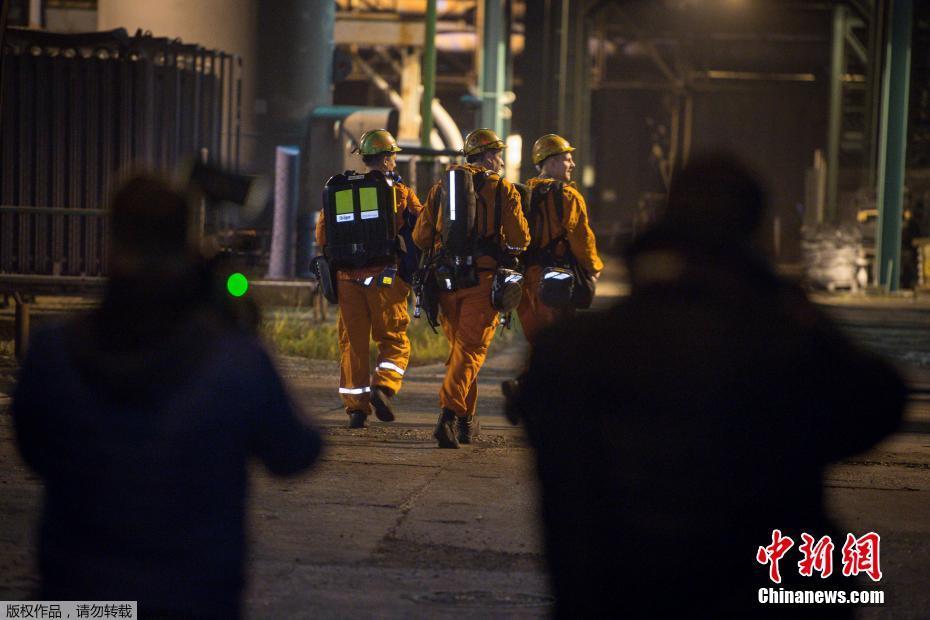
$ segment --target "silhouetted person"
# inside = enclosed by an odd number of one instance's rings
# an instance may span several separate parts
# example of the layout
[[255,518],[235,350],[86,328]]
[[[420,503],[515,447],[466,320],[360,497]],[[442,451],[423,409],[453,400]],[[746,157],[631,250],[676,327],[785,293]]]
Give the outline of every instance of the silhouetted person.
[[[764,213],[761,187],[742,166],[720,155],[697,160],[673,180],[666,216],[632,246],[627,257],[633,293],[607,312],[587,316],[545,332],[534,348],[518,397],[510,403],[523,417],[538,459],[546,548],[559,617],[751,617],[806,613],[819,617],[849,614],[849,606],[817,606],[800,610],[757,603],[759,587],[858,590],[855,580],[839,576],[845,532],[832,529],[823,508],[822,471],[825,464],[868,449],[896,428],[905,402],[905,387],[890,366],[853,346],[797,287],[780,280],[750,244]],[[833,537],[834,578],[799,577],[801,533]],[[795,541],[780,563],[783,584],[769,582],[769,566],[756,562],[757,549],[770,545],[775,528]]]
[[211,274],[187,242],[188,203],[159,179],[141,176],[132,179],[115,195],[112,212],[111,277],[100,308],[77,320],[35,334],[21,371],[12,406],[17,440],[23,459],[46,483],[39,544],[42,599],[48,600],[138,600],[141,616],[238,618],[244,578],[247,462],[254,454],[275,474],[288,475],[307,469],[318,457],[322,443],[317,432],[302,422],[258,337],[239,326],[228,306],[214,294]]

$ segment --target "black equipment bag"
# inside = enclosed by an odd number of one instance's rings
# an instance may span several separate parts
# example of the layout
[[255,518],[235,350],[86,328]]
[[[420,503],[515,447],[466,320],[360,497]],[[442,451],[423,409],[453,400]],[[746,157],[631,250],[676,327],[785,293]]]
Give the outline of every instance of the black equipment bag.
[[572,305],[575,286],[574,282],[575,278],[574,273],[569,269],[551,266],[543,268],[538,288],[539,299],[545,305],[556,308],[564,308]]
[[419,267],[413,274],[412,286],[415,297],[415,303],[414,318],[419,318],[424,310],[428,323],[433,331],[437,332],[436,327],[440,326],[439,317],[439,290],[436,277],[434,272],[436,264],[430,250],[422,255]]
[[407,284],[412,284],[414,275],[417,270],[421,260],[422,252],[416,245],[413,239],[413,231],[416,225],[417,215],[413,214],[409,210],[405,210],[403,216],[404,224],[398,232],[398,239],[400,259],[399,264],[399,275]]
[[593,275],[587,272],[582,266],[578,264],[577,260],[573,260],[572,268],[575,274],[574,284],[575,284],[572,296],[572,305],[578,309],[587,309],[591,307],[596,293],[596,281]]
[[440,325],[439,314],[439,292],[435,278],[427,278],[423,284],[423,309],[425,312],[428,323],[435,333],[437,327]]
[[318,256],[311,260],[311,272],[316,274],[318,279],[320,290],[326,300],[333,304],[338,302],[337,290],[335,277],[336,271],[330,268],[328,259],[324,256]]
[[503,268],[498,268],[495,273],[492,281],[491,296],[491,303],[493,308],[500,313],[508,313],[516,309],[520,302],[522,297],[523,279],[523,274],[515,270]]
[[330,269],[361,267],[391,260],[396,256],[397,246],[396,199],[393,186],[380,171],[373,171],[363,174],[347,171],[329,178],[324,189],[324,212],[327,242],[324,252],[331,262]]

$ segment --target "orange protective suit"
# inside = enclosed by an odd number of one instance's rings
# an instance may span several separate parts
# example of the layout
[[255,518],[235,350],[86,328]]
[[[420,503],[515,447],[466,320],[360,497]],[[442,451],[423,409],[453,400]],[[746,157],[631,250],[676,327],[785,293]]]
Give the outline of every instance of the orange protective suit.
[[[410,344],[406,332],[410,320],[406,303],[411,287],[395,274],[390,283],[382,284],[380,276],[389,265],[384,263],[360,268],[338,270],[336,276],[339,311],[338,334],[341,356],[341,372],[339,392],[347,413],[354,411],[370,412],[370,395],[372,386],[382,386],[392,393],[399,392],[410,354]],[[418,215],[423,208],[413,191],[398,181],[394,186],[397,207],[398,229],[404,224],[403,219],[405,210]],[[325,221],[321,213],[316,229],[316,241],[321,248],[326,245]],[[371,373],[369,363],[369,340],[374,340],[378,349],[375,371]]]
[[[603,263],[598,256],[594,234],[589,225],[586,206],[583,196],[570,184],[564,184],[562,190],[562,219],[558,218],[554,191],[549,191],[539,207],[539,213],[530,214],[531,237],[522,299],[517,311],[526,339],[532,344],[541,329],[555,322],[574,314],[574,308],[553,308],[540,302],[538,292],[543,268],[532,260],[533,251],[545,248],[552,240],[562,237],[566,239],[569,250],[582,268],[591,273],[599,273],[603,268]],[[555,179],[533,178],[528,181],[527,186],[531,193],[540,185],[555,183]]]
[[[498,320],[498,314],[491,305],[490,289],[497,263],[493,257],[484,255],[476,260],[479,271],[479,285],[439,294],[442,327],[450,345],[446,374],[440,390],[440,407],[453,411],[459,417],[469,416],[475,413],[477,400],[477,376],[486,357],[488,347],[493,339]],[[493,173],[482,185],[478,194],[476,222],[484,222],[484,228],[478,230],[479,237],[490,237],[499,233],[501,246],[515,252],[523,251],[529,242],[528,226],[522,212],[519,193],[510,183]],[[441,183],[437,183],[431,189],[413,233],[414,242],[423,250],[440,247],[442,219]],[[499,183],[501,187],[501,224],[499,232],[494,230],[495,201]],[[461,166],[474,174],[482,172],[483,168],[467,164]]]

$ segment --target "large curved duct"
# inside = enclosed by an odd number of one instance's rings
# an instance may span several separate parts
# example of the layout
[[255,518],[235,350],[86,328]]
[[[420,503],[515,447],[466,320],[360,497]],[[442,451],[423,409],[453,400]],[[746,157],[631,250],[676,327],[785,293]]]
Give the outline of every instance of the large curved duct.
[[431,106],[434,123],[441,133],[446,145],[450,148],[456,150],[462,150],[464,146],[463,138],[460,130],[454,120],[444,107],[440,104],[439,100],[434,98]]

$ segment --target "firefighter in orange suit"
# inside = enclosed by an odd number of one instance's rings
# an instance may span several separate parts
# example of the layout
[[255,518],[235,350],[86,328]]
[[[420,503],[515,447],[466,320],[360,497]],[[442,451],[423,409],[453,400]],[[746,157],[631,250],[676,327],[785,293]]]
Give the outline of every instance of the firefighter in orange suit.
[[[339,309],[338,336],[341,353],[341,372],[339,392],[349,418],[349,428],[364,428],[372,406],[378,419],[387,422],[395,420],[391,400],[400,388],[410,355],[410,344],[406,332],[410,321],[406,303],[411,287],[387,267],[396,267],[396,260],[394,265],[381,263],[336,271],[336,284]],[[393,136],[383,128],[362,134],[358,149],[367,168],[382,172],[389,179],[396,179],[396,155],[400,150]],[[397,225],[399,230],[421,212],[422,206],[412,189],[395,180],[392,185],[395,193]],[[325,220],[321,216],[316,229],[316,241],[321,248],[326,246]],[[369,339],[373,339],[379,350],[373,375],[369,366]]]
[[[544,251],[549,248],[556,254],[570,252],[583,269],[596,277],[604,267],[597,252],[594,234],[589,225],[586,205],[584,199],[571,182],[575,166],[572,156],[574,149],[566,139],[554,134],[548,134],[535,141],[532,151],[533,162],[540,174],[526,183],[531,195],[541,196],[528,215],[530,226],[531,241],[524,258],[526,269],[523,296],[517,311],[526,338],[531,345],[541,329],[574,313],[574,307],[554,308],[541,302],[538,295]],[[559,217],[556,202],[560,197],[563,216]],[[564,243],[552,243],[558,239],[563,239]],[[553,191],[539,192],[540,188]]]
[[[522,212],[519,193],[510,183],[502,178],[504,142],[491,129],[478,129],[467,135],[463,149],[467,163],[463,165],[452,165],[447,172],[460,168],[471,174],[475,184],[475,237],[489,248],[474,257],[477,284],[439,293],[439,307],[443,329],[450,345],[446,374],[440,390],[440,405],[442,409],[434,434],[440,448],[457,448],[460,443],[469,443],[478,434],[478,423],[476,418],[477,378],[498,325],[498,313],[491,305],[492,280],[499,261],[506,253],[517,254],[523,251],[529,242],[528,226]],[[442,182],[438,182],[431,189],[414,231],[414,243],[425,251],[430,250],[442,257]]]

